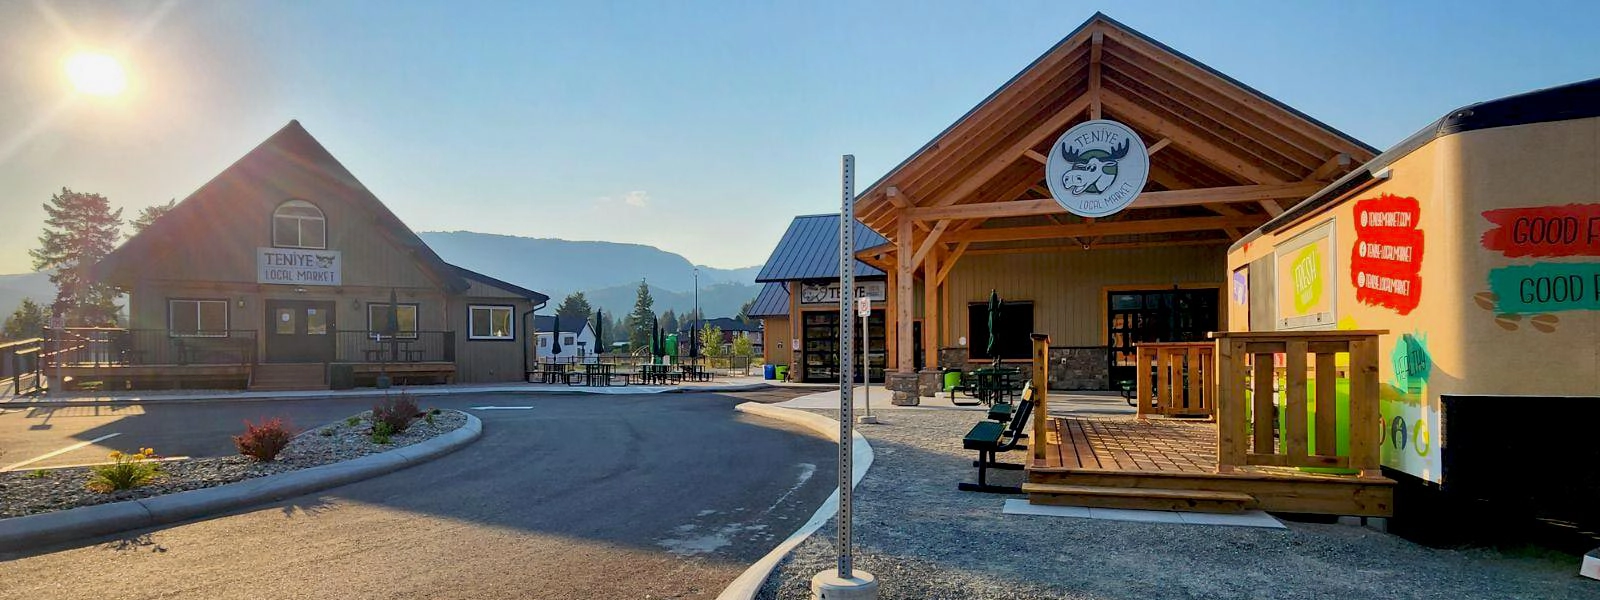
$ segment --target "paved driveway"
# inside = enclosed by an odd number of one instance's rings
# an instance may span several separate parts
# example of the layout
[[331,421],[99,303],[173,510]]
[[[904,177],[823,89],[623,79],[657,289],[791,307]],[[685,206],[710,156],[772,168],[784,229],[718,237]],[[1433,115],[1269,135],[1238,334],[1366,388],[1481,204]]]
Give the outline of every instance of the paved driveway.
[[483,438],[461,451],[397,473],[225,517],[100,541],[91,545],[0,562],[0,598],[525,598],[712,598],[741,571],[800,525],[832,490],[834,451],[829,441],[786,425],[732,411],[737,395],[684,394],[647,396],[515,397],[460,398],[427,403],[444,406],[523,405],[533,409],[476,412],[485,422]]

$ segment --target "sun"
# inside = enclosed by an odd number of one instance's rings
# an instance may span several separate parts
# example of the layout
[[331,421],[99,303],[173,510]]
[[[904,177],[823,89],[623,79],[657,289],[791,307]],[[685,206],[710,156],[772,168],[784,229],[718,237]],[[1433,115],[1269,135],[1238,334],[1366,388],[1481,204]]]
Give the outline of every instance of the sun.
[[66,75],[76,90],[89,95],[106,97],[119,95],[126,87],[126,75],[120,63],[114,58],[104,54],[85,52],[70,56],[65,65]]

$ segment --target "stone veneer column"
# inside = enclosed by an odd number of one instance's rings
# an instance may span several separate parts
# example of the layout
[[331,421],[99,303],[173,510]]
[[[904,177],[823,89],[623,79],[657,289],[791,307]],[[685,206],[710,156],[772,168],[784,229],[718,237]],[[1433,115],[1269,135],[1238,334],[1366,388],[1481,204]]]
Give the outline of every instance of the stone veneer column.
[[919,393],[919,377],[917,373],[911,372],[891,372],[886,375],[885,387],[891,391],[891,403],[898,406],[915,406],[920,404]]

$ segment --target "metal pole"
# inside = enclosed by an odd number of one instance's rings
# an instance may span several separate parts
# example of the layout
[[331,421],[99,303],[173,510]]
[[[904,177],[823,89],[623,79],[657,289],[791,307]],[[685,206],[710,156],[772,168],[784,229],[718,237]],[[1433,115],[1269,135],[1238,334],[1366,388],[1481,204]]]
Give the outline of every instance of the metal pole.
[[839,305],[840,323],[840,437],[838,447],[838,489],[841,497],[837,528],[839,553],[836,574],[842,579],[849,579],[853,573],[852,507],[853,401],[853,353],[851,347],[854,343],[853,318],[855,286],[853,237],[854,223],[854,155],[845,155],[842,160],[842,199],[839,238],[840,301]]
[[870,404],[870,366],[869,353],[870,349],[869,328],[870,309],[867,314],[862,316],[862,356],[863,388],[865,408],[866,413],[863,421],[869,423],[875,423]]
[[699,352],[699,342],[698,338],[699,332],[699,326],[698,319],[700,315],[698,305],[698,269],[696,266],[693,271],[694,283],[693,282],[694,294],[694,313],[692,321],[691,346],[692,360],[694,364],[698,364]]

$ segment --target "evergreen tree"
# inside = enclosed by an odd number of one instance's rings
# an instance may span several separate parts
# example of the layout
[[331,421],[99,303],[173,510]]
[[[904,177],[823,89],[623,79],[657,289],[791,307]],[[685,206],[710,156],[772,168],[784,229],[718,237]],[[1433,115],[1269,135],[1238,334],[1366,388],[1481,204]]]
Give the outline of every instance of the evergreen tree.
[[753,298],[742,305],[736,318],[741,322],[748,325],[753,323],[754,319],[750,315],[750,311],[753,309],[756,298]]
[[122,224],[121,209],[112,210],[107,199],[99,194],[77,193],[65,187],[43,206],[48,216],[40,239],[40,247],[29,251],[35,270],[47,270],[52,273],[48,279],[58,287],[52,312],[65,316],[71,325],[94,326],[115,325],[119,308],[115,303],[117,292],[112,286],[93,282],[88,273],[89,268],[110,253],[119,239]]
[[587,321],[592,316],[593,310],[582,291],[571,293],[565,297],[555,313],[564,322],[578,328],[575,324]]
[[665,313],[662,314],[661,321],[663,329],[670,333],[676,333],[681,329],[680,322],[676,314],[672,309],[668,309]]
[[43,307],[36,303],[30,298],[24,298],[21,304],[14,313],[5,319],[3,326],[0,330],[0,340],[19,340],[42,336],[42,332],[49,318]]
[[136,235],[142,232],[154,222],[158,218],[171,211],[175,206],[175,199],[171,199],[168,203],[158,204],[141,209],[133,221],[129,222],[132,229],[132,235]]
[[649,348],[656,322],[656,318],[653,308],[654,301],[646,281],[641,279],[636,298],[635,306],[629,316],[631,323],[629,330],[629,341],[632,349]]

